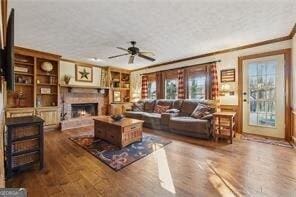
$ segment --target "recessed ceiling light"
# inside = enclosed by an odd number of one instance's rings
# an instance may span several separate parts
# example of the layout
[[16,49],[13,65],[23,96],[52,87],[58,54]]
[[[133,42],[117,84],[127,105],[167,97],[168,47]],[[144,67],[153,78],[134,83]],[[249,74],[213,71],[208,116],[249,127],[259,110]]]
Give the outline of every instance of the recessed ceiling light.
[[103,61],[103,60],[96,57],[90,58],[91,62],[92,61],[100,62]]

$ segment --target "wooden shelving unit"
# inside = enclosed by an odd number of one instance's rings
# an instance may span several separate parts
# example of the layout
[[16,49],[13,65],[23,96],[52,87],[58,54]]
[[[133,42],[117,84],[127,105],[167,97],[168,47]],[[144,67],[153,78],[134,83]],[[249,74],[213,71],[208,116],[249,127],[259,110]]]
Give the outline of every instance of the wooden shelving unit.
[[7,142],[5,154],[6,161],[6,178],[10,178],[21,171],[27,170],[27,169],[35,166],[35,164],[39,164],[39,169],[43,168],[44,159],[43,152],[44,141],[43,128],[43,120],[35,116],[26,116],[28,117],[8,118],[7,121]]
[[[59,77],[59,64],[60,56],[58,55],[38,51],[19,47],[15,47],[15,87],[16,87],[14,92],[8,92],[7,96],[6,111],[6,117],[17,117],[27,115],[38,115],[44,119],[46,128],[48,127],[57,126],[59,122],[58,109]],[[53,65],[53,69],[49,72],[44,71],[40,66],[45,62],[49,62]],[[46,112],[43,108],[47,108]]]
[[125,70],[122,70],[111,68],[109,72],[110,74],[110,84],[111,90],[110,99],[110,103],[123,103],[130,102],[130,72]]
[[101,86],[105,86],[109,88],[109,101],[108,114],[110,115],[118,113],[123,113],[127,107],[130,103],[130,71],[111,67],[107,67],[109,68],[104,68],[102,69],[101,80]]

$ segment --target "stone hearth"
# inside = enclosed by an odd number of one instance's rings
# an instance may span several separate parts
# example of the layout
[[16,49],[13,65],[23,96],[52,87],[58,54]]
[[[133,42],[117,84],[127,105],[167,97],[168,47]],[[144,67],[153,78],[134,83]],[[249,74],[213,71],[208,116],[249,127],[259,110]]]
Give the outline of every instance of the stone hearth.
[[[93,118],[98,115],[103,115],[107,114],[108,96],[100,94],[97,89],[73,88],[65,88],[63,87],[59,90],[61,91],[60,96],[60,103],[61,109],[60,107],[61,116],[65,115],[64,116],[64,120],[61,120],[61,131],[65,130],[70,129],[94,125]],[[82,115],[80,116],[77,115],[78,112],[73,112],[73,106],[90,106],[90,104],[96,107],[96,109],[91,109],[94,111],[84,116]],[[73,117],[73,113],[77,113],[76,114]],[[82,111],[83,114],[85,113]]]

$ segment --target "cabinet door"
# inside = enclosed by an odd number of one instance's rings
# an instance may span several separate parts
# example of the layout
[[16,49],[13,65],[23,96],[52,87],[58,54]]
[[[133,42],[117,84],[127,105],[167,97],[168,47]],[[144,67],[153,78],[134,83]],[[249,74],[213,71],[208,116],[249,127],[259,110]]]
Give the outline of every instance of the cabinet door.
[[37,115],[45,121],[44,124],[46,126],[53,125],[57,125],[58,123],[58,111],[56,110],[42,110],[38,111],[37,109]]
[[16,110],[7,110],[6,114],[7,118],[17,117],[30,116],[34,115],[34,109],[20,109]]

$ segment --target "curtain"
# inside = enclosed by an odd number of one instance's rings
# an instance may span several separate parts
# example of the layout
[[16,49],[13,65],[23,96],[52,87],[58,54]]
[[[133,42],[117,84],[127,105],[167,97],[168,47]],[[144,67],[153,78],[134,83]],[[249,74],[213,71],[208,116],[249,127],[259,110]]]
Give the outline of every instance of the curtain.
[[185,99],[185,92],[184,79],[185,75],[184,77],[185,74],[184,69],[178,69],[178,99]]
[[143,99],[147,99],[148,97],[148,76],[144,76],[146,75],[142,76],[142,83],[141,94],[141,98]]
[[163,74],[164,76],[163,72],[157,72],[156,75],[156,93],[157,99],[163,99],[164,97],[164,80],[163,82],[164,77]]
[[212,100],[214,100],[218,99],[219,94],[218,85],[218,76],[217,71],[216,64],[212,64],[210,68],[210,72],[211,84],[211,93],[210,95]]

